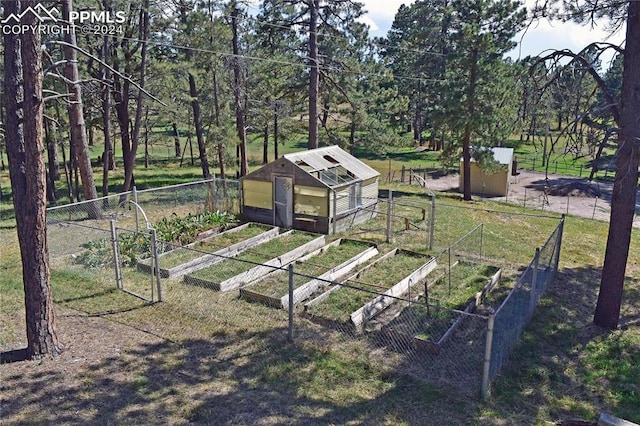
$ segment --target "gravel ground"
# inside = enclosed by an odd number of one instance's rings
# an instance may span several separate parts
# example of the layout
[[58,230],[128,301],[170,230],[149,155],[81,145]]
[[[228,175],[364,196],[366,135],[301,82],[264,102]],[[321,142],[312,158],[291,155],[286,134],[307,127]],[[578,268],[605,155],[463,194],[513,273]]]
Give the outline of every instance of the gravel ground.
[[[494,200],[514,203],[545,211],[549,211],[608,221],[610,216],[613,181],[596,181],[590,182],[586,179],[573,176],[566,176],[554,174],[549,174],[546,182],[544,173],[525,170],[520,169],[517,176],[511,176],[510,189],[507,197],[486,197]],[[433,191],[458,192],[458,173],[444,176],[427,178],[427,184]],[[634,227],[640,227],[640,186],[636,204],[636,215],[634,221]]]

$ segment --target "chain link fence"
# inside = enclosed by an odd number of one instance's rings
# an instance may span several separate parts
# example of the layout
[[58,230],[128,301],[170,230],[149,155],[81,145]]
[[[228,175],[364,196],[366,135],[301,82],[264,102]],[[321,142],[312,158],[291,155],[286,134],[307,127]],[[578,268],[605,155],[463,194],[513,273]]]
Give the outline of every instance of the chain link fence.
[[153,189],[131,191],[87,201],[54,207],[47,209],[47,220],[50,225],[59,222],[81,222],[102,229],[110,230],[110,222],[113,218],[118,222],[118,226],[127,229],[138,231],[151,228],[153,224],[162,219],[173,215],[182,216],[189,214],[197,214],[207,211],[225,211],[236,215],[240,213],[240,189],[239,182],[235,180],[214,179]]
[[349,359],[364,359],[391,369],[407,371],[427,381],[452,388],[463,395],[487,395],[491,380],[495,379],[558,267],[563,220],[503,301],[492,293],[501,279],[502,269],[490,259],[505,248],[487,241],[485,225],[475,225],[472,213],[468,222],[454,223],[446,212],[458,207],[446,204],[435,206],[433,197],[390,193],[378,201],[373,219],[352,229],[339,238],[249,223],[204,238],[187,246],[159,240],[150,224],[172,214],[197,212],[210,208],[238,211],[238,184],[227,181],[226,188],[214,181],[121,195],[100,201],[102,216],[94,219],[86,204],[51,209],[49,216],[49,244],[52,270],[65,275],[62,300],[81,304],[85,298],[104,298],[102,311],[122,312],[136,307],[131,298],[150,306],[143,317],[136,317],[136,326],[178,342],[184,338],[214,339],[217,334],[257,330],[284,330],[293,344],[321,351],[334,350]]
[[553,280],[558,269],[563,232],[565,219],[563,217],[559,224],[543,246],[537,250],[533,259],[518,279],[514,287],[494,312],[490,314],[488,327],[489,333],[487,348],[488,360],[485,365],[485,381],[482,392],[486,395],[489,382],[495,378],[508,359],[509,354],[518,341],[526,325],[533,315],[538,302]]
[[435,196],[386,190],[381,190],[379,198],[373,206],[363,208],[369,215],[370,219],[364,223],[354,224],[347,228],[349,234],[356,237],[382,243],[383,242],[390,243],[400,246],[409,246],[417,250],[432,250],[434,246],[435,236],[434,222],[436,205]]

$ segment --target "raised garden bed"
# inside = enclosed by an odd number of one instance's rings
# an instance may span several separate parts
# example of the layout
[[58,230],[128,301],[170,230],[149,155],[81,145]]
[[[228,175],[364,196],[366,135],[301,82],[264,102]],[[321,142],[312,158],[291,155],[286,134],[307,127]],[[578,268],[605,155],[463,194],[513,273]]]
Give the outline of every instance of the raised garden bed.
[[[190,273],[221,261],[226,257],[232,257],[243,251],[268,241],[278,236],[280,230],[276,227],[252,223],[247,223],[218,234],[211,235],[202,240],[183,247],[178,247],[159,256],[160,271],[161,277],[178,277]],[[138,263],[138,268],[146,272],[151,272],[151,261],[147,259]]]
[[493,290],[500,280],[502,270],[494,266],[460,261],[451,270],[451,279],[452,285],[449,291],[448,277],[444,276],[428,287],[427,292],[429,304],[426,303],[425,293],[421,294],[416,302],[405,307],[392,318],[382,329],[383,334],[392,335],[398,341],[404,341],[411,344],[415,349],[436,352],[445,344],[469,313],[473,313],[487,295]]
[[325,235],[319,236],[313,234],[296,231],[288,231],[255,248],[247,250],[233,258],[227,259],[184,276],[184,281],[190,284],[198,285],[221,291],[225,291],[237,288],[271,272],[276,268],[283,267],[303,256],[325,245]]
[[[338,280],[349,272],[378,254],[375,244],[359,241],[343,239],[338,239],[316,251],[312,252],[296,261],[294,269],[294,282],[293,303],[297,304],[306,299],[321,288],[328,285],[327,281]],[[287,308],[289,304],[289,277],[287,271],[278,270],[259,280],[240,289],[240,296],[250,301],[257,301],[278,308]],[[318,277],[313,279],[308,277]]]
[[353,325],[357,327],[361,326],[363,321],[374,316],[394,301],[393,297],[375,296],[383,292],[388,296],[402,290],[406,291],[426,277],[429,272],[435,268],[435,259],[427,255],[399,249],[394,249],[346,280],[344,284],[350,286],[335,285],[319,296],[305,304],[305,311],[310,315],[331,321]]

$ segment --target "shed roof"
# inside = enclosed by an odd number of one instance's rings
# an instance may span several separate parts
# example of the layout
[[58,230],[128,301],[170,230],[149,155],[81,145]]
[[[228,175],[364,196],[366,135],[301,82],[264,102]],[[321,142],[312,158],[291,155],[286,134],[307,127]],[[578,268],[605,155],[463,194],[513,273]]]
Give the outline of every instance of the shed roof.
[[283,156],[288,160],[299,165],[308,165],[304,168],[308,173],[325,171],[337,167],[341,167],[358,179],[364,180],[376,177],[380,175],[376,170],[370,167],[360,160],[335,145],[316,149],[286,154]]
[[[513,157],[514,149],[512,148],[494,147],[489,149],[493,152],[494,160],[501,164],[505,164],[507,165],[511,164]],[[475,161],[472,157],[471,161],[473,162]],[[461,160],[462,162],[462,157]]]

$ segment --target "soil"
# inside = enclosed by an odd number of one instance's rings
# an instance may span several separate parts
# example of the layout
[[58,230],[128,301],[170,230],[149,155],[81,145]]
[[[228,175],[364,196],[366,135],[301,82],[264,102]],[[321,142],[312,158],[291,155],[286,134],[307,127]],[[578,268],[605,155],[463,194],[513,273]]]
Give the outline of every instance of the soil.
[[[589,181],[584,178],[550,174],[546,180],[544,172],[535,172],[521,169],[516,176],[511,176],[509,191],[508,195],[499,197],[481,196],[485,198],[513,203],[545,211],[591,218],[599,220],[608,221],[610,216],[613,181]],[[459,177],[458,173],[445,175],[436,173],[428,177],[426,181],[430,190],[458,193],[459,183]],[[634,219],[634,227],[640,227],[640,185],[636,205],[636,215]]]

